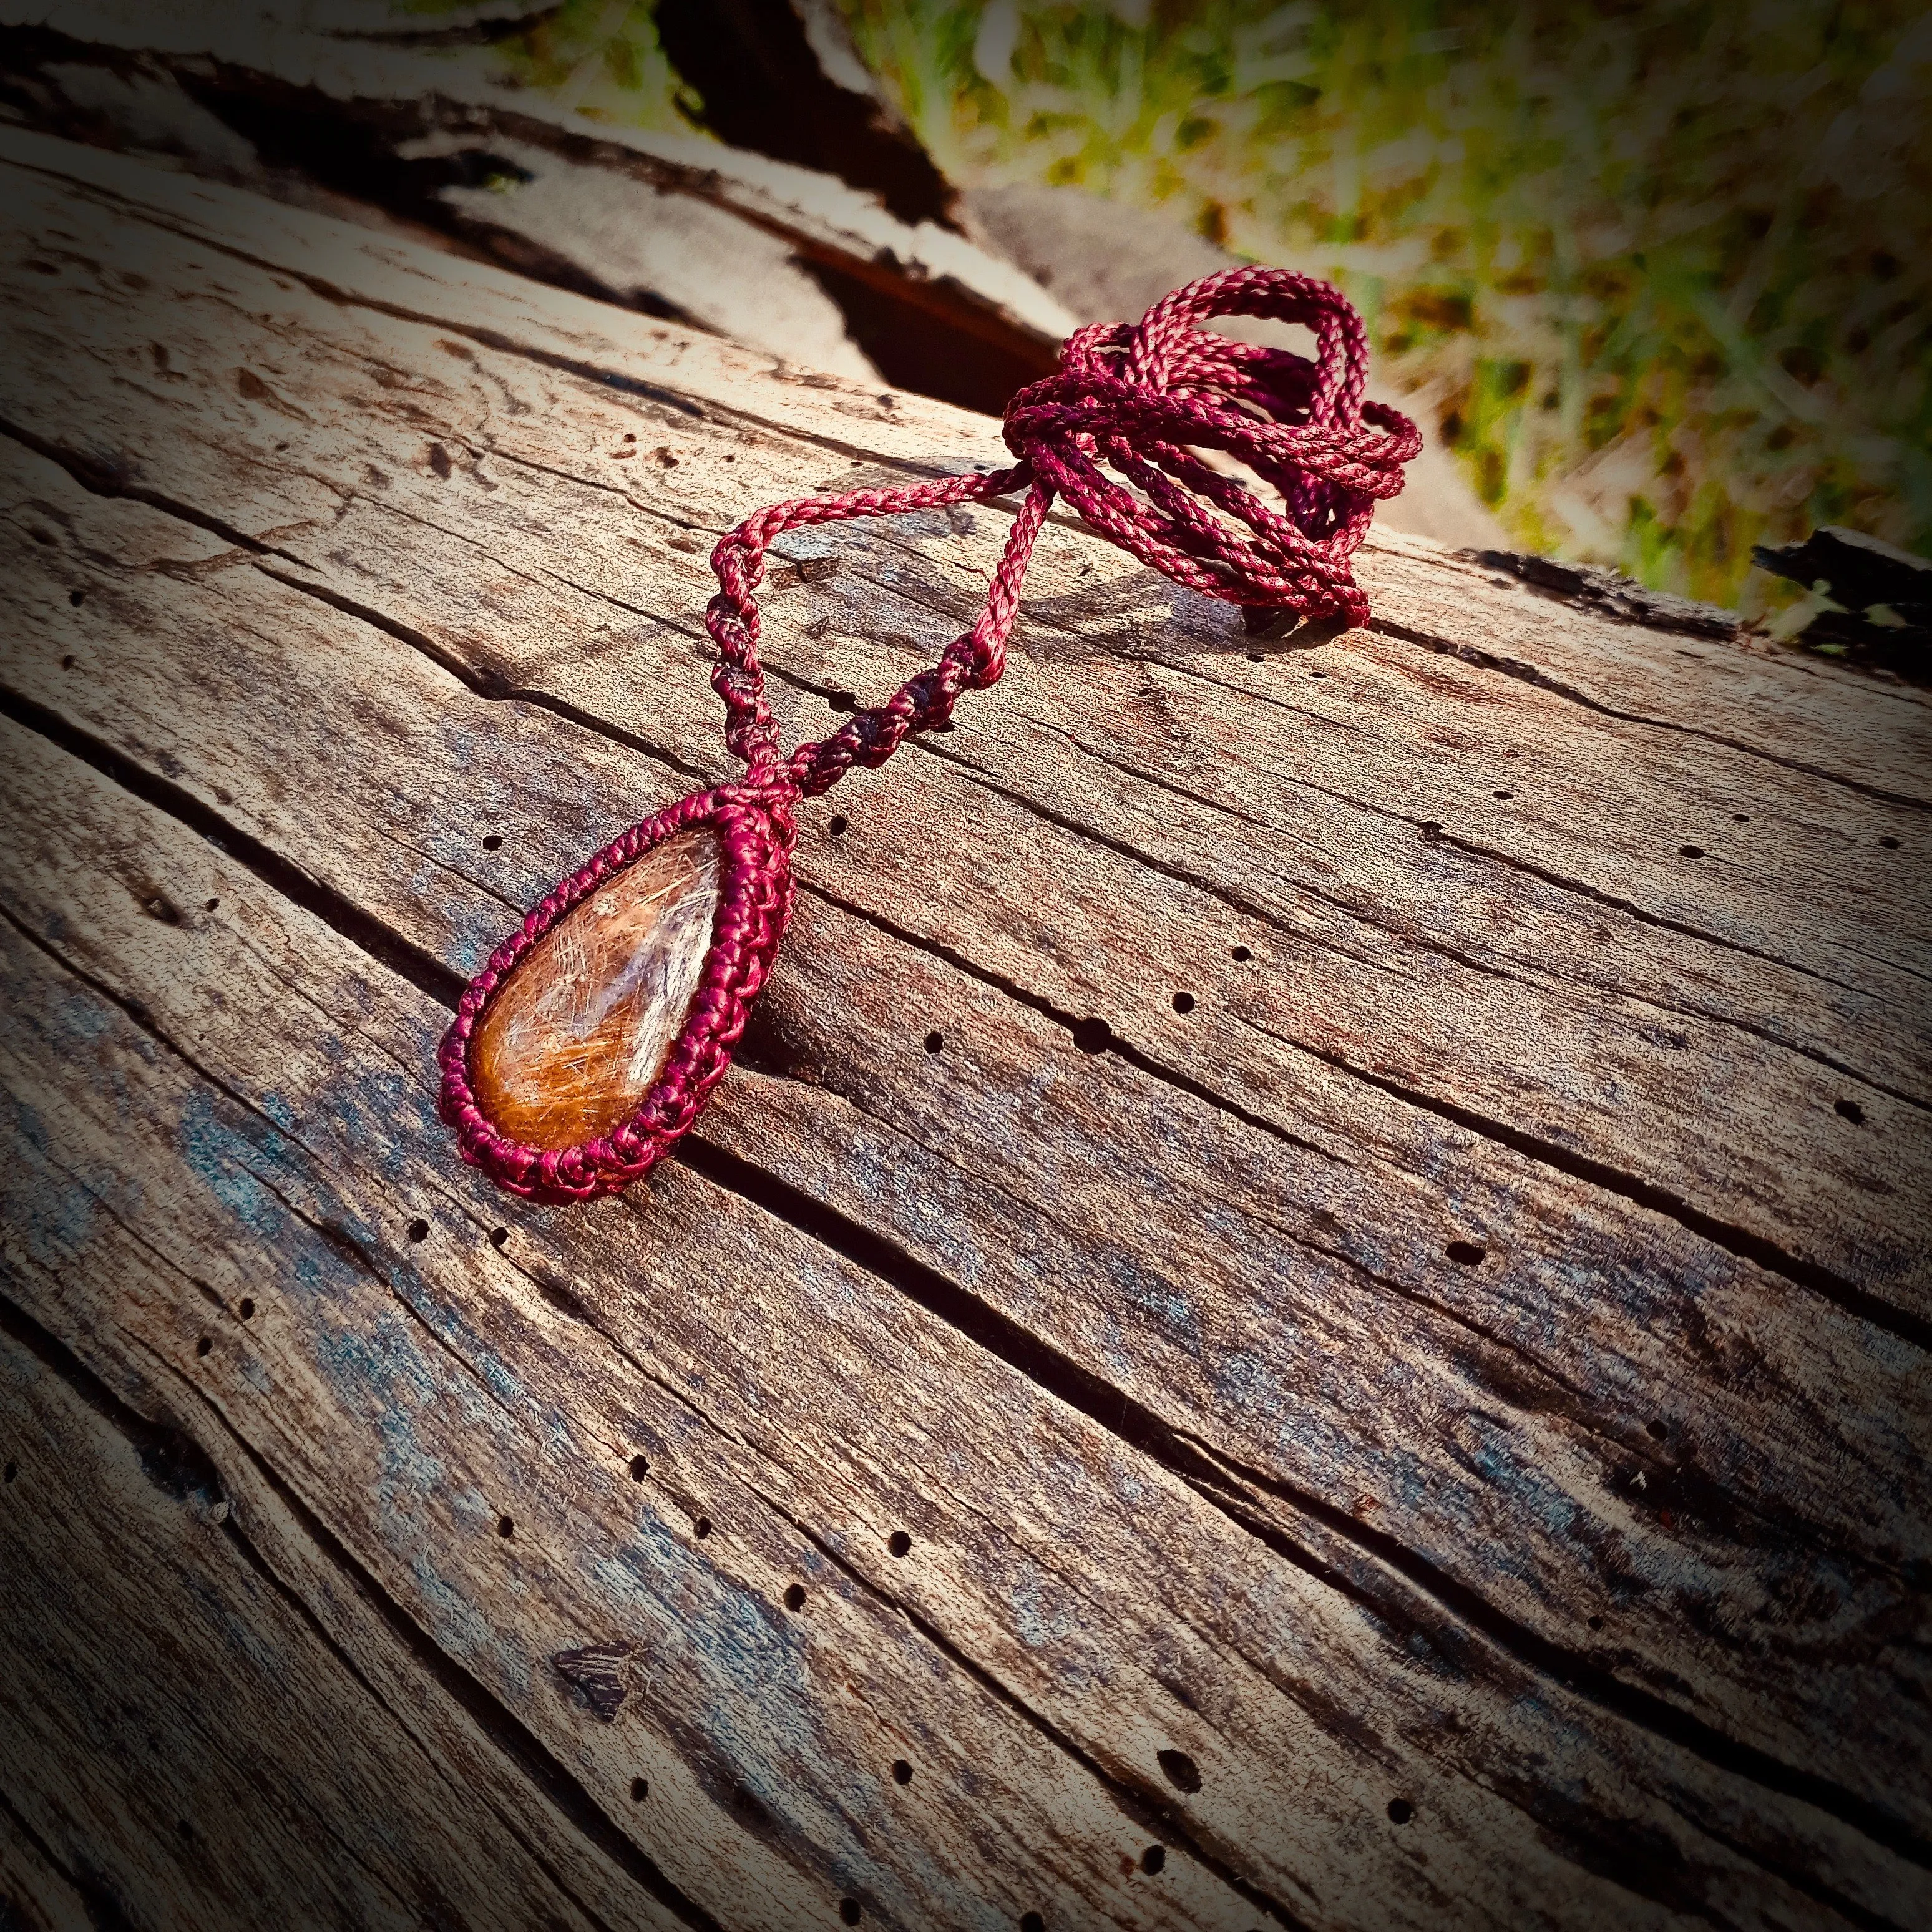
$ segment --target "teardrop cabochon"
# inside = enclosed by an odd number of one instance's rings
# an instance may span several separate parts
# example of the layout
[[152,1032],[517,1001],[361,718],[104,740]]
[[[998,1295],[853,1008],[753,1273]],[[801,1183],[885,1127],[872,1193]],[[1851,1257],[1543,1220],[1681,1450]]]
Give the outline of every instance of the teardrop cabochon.
[[[647,1171],[690,1126],[727,1067],[790,916],[794,794],[729,785],[689,796],[628,831],[556,887],[497,949],[466,990],[440,1049],[441,1116],[456,1131],[462,1157],[511,1192],[546,1204],[579,1202],[620,1190]],[[567,1120],[569,1112],[515,1104],[501,1068],[519,1035],[545,1028],[579,1113],[614,1121],[572,1144],[555,1145],[530,1124],[544,1112]],[[626,1078],[624,1048],[664,1018],[647,1010],[651,972],[675,1037],[645,1072]],[[715,910],[697,971],[664,952],[690,945],[704,899],[715,894]],[[601,1104],[586,1062],[598,1054],[608,1104]],[[608,967],[601,982],[580,976],[601,950]],[[576,1024],[558,1044],[558,1016],[566,1006]]]

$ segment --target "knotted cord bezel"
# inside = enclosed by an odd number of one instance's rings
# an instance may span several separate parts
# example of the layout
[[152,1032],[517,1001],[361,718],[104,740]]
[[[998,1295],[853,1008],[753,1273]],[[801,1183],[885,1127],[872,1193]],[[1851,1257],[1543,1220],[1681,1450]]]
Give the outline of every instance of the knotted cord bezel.
[[[910,733],[945,724],[960,694],[999,679],[1028,560],[1051,504],[1062,495],[1090,529],[1178,583],[1249,610],[1364,621],[1369,609],[1350,567],[1378,500],[1396,494],[1421,441],[1412,423],[1388,406],[1364,402],[1366,337],[1354,309],[1329,285],[1275,268],[1232,268],[1170,294],[1138,323],[1080,329],[1064,344],[1058,370],[1016,395],[1004,422],[1013,467],[782,503],[757,512],[720,540],[711,559],[720,586],[706,614],[720,657],[711,680],[725,708],[727,746],[747,767],[744,782],[692,795],[626,833],[554,890],[471,982],[441,1049],[441,1107],[464,1156],[510,1190],[539,1202],[578,1201],[622,1188],[651,1167],[687,1131],[726,1066],[779,942],[790,908],[796,800],[826,789],[854,766],[881,764]],[[578,1147],[538,1150],[505,1136],[482,1110],[471,1078],[470,1043],[490,1004],[548,932],[674,833],[707,822],[716,829],[724,859],[719,897],[700,981],[668,1060],[616,1129]],[[771,542],[789,529],[990,500],[1024,492],[978,619],[885,704],[854,712],[830,737],[782,754],[764,690],[757,596]],[[1198,325],[1227,315],[1305,324],[1316,338],[1313,358],[1236,340]],[[1231,458],[1280,497],[1280,508],[1203,454]]]

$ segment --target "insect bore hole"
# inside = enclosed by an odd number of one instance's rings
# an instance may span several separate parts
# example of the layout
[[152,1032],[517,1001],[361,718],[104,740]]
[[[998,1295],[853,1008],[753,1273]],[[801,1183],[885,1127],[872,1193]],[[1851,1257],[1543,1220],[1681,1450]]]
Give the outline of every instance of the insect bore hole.
[[1841,1118],[1854,1125],[1863,1125],[1866,1118],[1860,1104],[1850,1100],[1840,1099],[1834,1102],[1834,1110]]
[[70,592],[68,600],[71,607],[79,608],[84,603],[86,592],[83,590],[76,589]]
[[408,1238],[413,1243],[420,1243],[427,1238],[430,1232],[430,1225],[426,1220],[419,1217],[411,1221],[407,1229]]
[[700,1539],[706,1538],[712,1533],[712,1526],[709,1518],[701,1516],[697,1519],[694,1526],[694,1532],[696,1537]]
[[1698,860],[1706,856],[1704,848],[1694,844],[1685,844],[1679,848],[1680,856],[1687,859]]
[[504,841],[501,836],[493,832],[484,836],[481,842],[483,848],[487,851],[494,852],[501,849]]
[[1900,842],[1896,837],[1888,835],[1881,837],[1877,842],[1882,848],[1890,850],[1899,849]]
[[1663,1440],[1667,1438],[1669,1432],[1668,1426],[1663,1420],[1654,1419],[1646,1425],[1647,1432],[1654,1439]]
[[1020,1932],[1046,1932],[1043,1916],[1036,1911],[1030,1911],[1023,1915],[1019,1922]]
[[243,1297],[237,1305],[237,1313],[240,1319],[245,1322],[252,1318],[256,1311],[256,1305],[252,1298]]
[[833,815],[828,822],[828,831],[830,836],[836,837],[842,836],[848,830],[849,821],[842,815]]
[[1387,1814],[1391,1822],[1399,1825],[1406,1824],[1414,1817],[1415,1808],[1410,1801],[1399,1798],[1390,1801],[1387,1808]]
[[1184,991],[1177,992],[1172,997],[1172,1009],[1178,1014],[1185,1015],[1194,1010],[1196,1003],[1195,997],[1190,993]]
[[649,1788],[647,1780],[640,1777],[635,1777],[630,1781],[629,1792],[633,1802],[641,1802],[647,1797]]
[[496,1533],[500,1538],[506,1540],[512,1538],[514,1534],[514,1526],[513,1520],[509,1515],[506,1514],[500,1516],[496,1526]]
[[15,1481],[19,1472],[17,1463],[9,1460],[4,1466],[4,1472],[0,1472],[0,1479],[10,1484]]
[[1142,1871],[1149,1875],[1158,1874],[1164,1868],[1166,1856],[1165,1847],[1158,1844],[1148,1846],[1142,1852],[1140,1861]]
[[806,1591],[801,1585],[795,1582],[786,1587],[782,1600],[785,1608],[789,1611],[795,1613],[802,1610],[806,1600]]
[[911,1547],[911,1539],[909,1534],[901,1529],[890,1533],[887,1546],[890,1552],[895,1558],[902,1558],[908,1554]]
[[206,1358],[212,1352],[213,1344],[211,1337],[204,1336],[197,1340],[195,1347],[195,1353],[198,1358]]
[[1157,1752],[1157,1761],[1164,1775],[1177,1789],[1190,1796],[1198,1792],[1202,1787],[1202,1778],[1196,1763],[1188,1754],[1169,1748]]
[[1231,949],[1231,958],[1238,963],[1246,963],[1252,960],[1253,956],[1251,949],[1244,945],[1237,944]]
[[895,1782],[902,1786],[909,1786],[914,1778],[913,1768],[908,1761],[901,1759],[894,1762],[891,1768],[891,1774]]
[[639,1454],[631,1459],[628,1466],[630,1477],[635,1482],[642,1483],[648,1475],[650,1466],[646,1457]]
[[510,1235],[507,1228],[499,1227],[492,1230],[489,1238],[491,1244],[495,1247],[502,1250],[506,1245]]
[[857,1900],[849,1898],[841,1900],[838,1909],[839,1916],[842,1922],[848,1925],[855,1925],[860,1923],[862,1917],[862,1910]]
[[1480,1264],[1486,1259],[1486,1250],[1481,1246],[1466,1240],[1457,1240],[1448,1244],[1445,1251],[1447,1258],[1458,1266],[1474,1267]]
[[937,1030],[926,1034],[923,1044],[925,1049],[928,1054],[936,1054],[940,1052],[944,1043],[943,1035]]
[[1113,1039],[1111,1028],[1105,1020],[1096,1017],[1090,1017],[1077,1023],[1072,1030],[1072,1042],[1078,1051],[1090,1054],[1097,1054],[1107,1049]]

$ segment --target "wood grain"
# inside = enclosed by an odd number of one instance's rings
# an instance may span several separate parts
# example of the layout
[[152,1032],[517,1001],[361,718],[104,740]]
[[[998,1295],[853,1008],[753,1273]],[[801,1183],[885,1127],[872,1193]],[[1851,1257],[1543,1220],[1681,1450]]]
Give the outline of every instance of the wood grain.
[[[757,1030],[699,1144],[640,1200],[588,1215],[511,1214],[450,1165],[427,1108],[437,1004],[548,880],[623,824],[720,766],[696,622],[710,538],[747,506],[848,473],[948,466],[990,448],[986,425],[932,405],[795,382],[739,351],[133,165],[9,135],[11,273],[0,468],[17,848],[4,856],[10,1011],[65,1018],[9,1039],[9,1089],[32,1106],[8,1201],[9,1293],[135,1412],[169,1417],[309,1528],[263,1561],[304,1604],[358,1577],[451,1748],[478,1709],[509,1714],[498,1780],[569,1775],[550,1829],[599,1883],[735,1925],[825,1922],[847,1896],[888,1923],[1174,1923],[1908,1924],[1923,1912],[1932,1805],[1924,1766],[1925,962],[1919,705],[1891,690],[1580,614],[1403,544],[1378,555],[1378,628],[1250,661],[1239,632],[1069,529],[1049,530],[1009,680],[948,734],[841,788],[807,827],[802,909]],[[969,611],[999,527],[984,512],[792,544],[770,602],[783,704],[799,730],[829,729],[841,692],[884,688]],[[614,1640],[640,1646],[611,1727],[542,1664],[555,1651]],[[45,1202],[105,1202],[76,1234]]]
[[[154,1926],[247,1924],[265,1900],[303,1900],[319,1922],[410,1928],[434,1917],[480,1927],[584,1928],[596,1923],[547,1867],[514,1814],[486,1808],[440,1754],[426,1749],[261,1560],[210,1463],[188,1438],[146,1424],[76,1371],[57,1343],[0,1334],[14,1479],[5,1489],[8,1534],[4,1775],[24,1834],[93,1893],[92,1912]],[[144,1864],[100,1873],[100,1850],[147,1847]],[[676,1924],[664,1911],[636,1922]]]
[[[691,246],[712,245],[824,266],[870,288],[892,312],[924,313],[950,328],[956,355],[984,343],[1012,367],[1037,370],[1076,319],[1026,272],[949,226],[899,219],[874,195],[824,172],[732,147],[697,131],[670,132],[577,112],[562,92],[526,86],[487,43],[428,46],[302,6],[233,6],[226,0],[181,0],[163,11],[124,0],[0,0],[0,28],[19,35],[20,65],[51,68],[56,91],[78,63],[177,79],[193,94],[232,92],[293,119],[332,122],[322,137],[365,150],[375,178],[398,162],[458,152],[508,164],[508,188],[520,170],[550,213],[547,226],[530,208],[498,209],[459,190],[448,200],[469,230],[511,258],[533,254],[580,285],[603,282],[622,241],[586,243],[598,224],[586,206],[598,201],[614,225],[647,227],[653,199],[671,196],[698,204]],[[660,295],[676,298],[704,284],[688,270]],[[808,308],[800,319],[822,342],[825,322]]]
[[[10,816],[28,833],[6,884],[10,1004],[52,1021],[38,1054],[13,1054],[8,1089],[61,1132],[51,1180],[22,1140],[6,1220],[30,1236],[26,1291],[103,1368],[184,1407],[203,1438],[274,1472],[335,1545],[364,1554],[371,1583],[561,1756],[592,1762],[586,1780],[620,1817],[629,1777],[651,1786],[645,1845],[671,1871],[686,1842],[731,1922],[763,1923],[748,1894],[780,1885],[754,1858],[773,1822],[791,1852],[838,1853],[812,1789],[904,1754],[940,1834],[976,1795],[1008,1825],[1025,1813],[1009,1780],[1035,1789],[1061,1832],[1082,1820],[1028,1726],[1009,1764],[958,1710],[926,1717],[910,1696],[958,1653],[1061,1738],[1105,1753],[1109,1795],[1138,1791],[1174,1882],[1184,1834],[1283,1882],[1287,1904],[1336,1923],[1428,1922],[1438,1892],[1413,1854],[1456,1866],[1466,1911],[1502,1886],[1490,1912],[1624,1922],[1640,1903],[1592,1873],[1608,1835],[1634,1835],[1676,1894],[1736,1902],[1768,1881],[1726,1844],[1810,1840],[1814,1868],[1868,1887],[1857,1835],[1622,1725],[1594,1750],[1586,1802],[1520,1787],[1492,1792],[1496,1750],[1539,1748],[1520,1718],[1498,1739],[1492,1700],[1519,1706],[1535,1680],[1392,1574],[1317,1580],[1166,1472],[860,1271],[840,1267],[815,1297],[809,1247],[707,1183],[672,1169],[647,1204],[494,1244],[487,1191],[433,1160],[428,1078],[408,1071],[440,1022],[417,994],[166,818],[129,805],[86,767],[14,736]],[[785,1736],[768,1646],[744,1655],[744,1599],[772,1618],[788,1573],[805,1582],[814,1623],[850,1603],[904,1605],[926,1628],[880,1635],[915,1649],[872,1678],[862,1624],[832,1635],[862,1755],[851,1766],[822,1712],[801,1750]],[[545,1649],[622,1634],[652,1665],[610,1735],[531,1668]],[[1010,1846],[995,1864],[1075,1924],[1087,1875],[1054,1874],[1046,1832]],[[115,1193],[91,1214],[92,1190],[119,1168],[152,1178],[173,1227],[148,1214],[136,1267],[122,1259]],[[974,1922],[967,1900],[903,1898],[890,1872],[836,1872],[894,1923]],[[1546,1749],[1571,1755],[1599,1720],[1585,1702],[1535,1684],[1534,1701],[1565,1705]],[[49,982],[47,956],[15,935],[58,923],[81,976]],[[1185,1750],[1203,1787],[1177,1817],[1159,1751]],[[748,1871],[730,1856],[746,1789],[766,1808]],[[687,1713],[728,1694],[741,1719],[722,1736],[691,1736]],[[372,1115],[416,1131],[377,1150],[383,1172],[358,1171]],[[675,1545],[686,1581],[611,1596],[619,1576],[660,1573]],[[84,853],[107,886],[86,909],[62,910]],[[1430,1836],[1404,1838],[1379,1814],[1398,1798],[1416,1806]],[[1646,1793],[1663,1759],[1694,1829]],[[1510,1821],[1520,1806],[1556,1846],[1532,1862]],[[774,1308],[763,1286],[776,1243],[787,1244],[787,1304]],[[709,1774],[679,1813],[680,1750]],[[1481,1878],[1485,1840],[1516,1844],[1514,1864]],[[646,1456],[646,1514],[632,1528],[634,1454]],[[536,1480],[516,1420],[548,1432]],[[1172,1559],[1150,1606],[1144,1552]],[[893,1557],[887,1525],[908,1528],[918,1558]],[[382,1043],[368,1072],[352,1072],[356,1039]],[[158,872],[179,924],[152,912]],[[1164,1888],[1156,1923],[1189,1923]],[[1242,1924],[1229,1899],[1196,1922]],[[92,1037],[84,1093],[70,1070]],[[514,1535],[491,1534],[507,1501]]]

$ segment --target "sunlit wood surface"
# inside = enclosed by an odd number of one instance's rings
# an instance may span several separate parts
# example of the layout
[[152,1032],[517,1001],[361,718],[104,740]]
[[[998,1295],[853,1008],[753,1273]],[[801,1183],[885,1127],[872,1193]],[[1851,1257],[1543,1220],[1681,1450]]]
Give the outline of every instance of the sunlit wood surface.
[[[770,500],[998,458],[996,427],[126,159],[0,134],[0,473],[4,1298],[0,1315],[0,1889],[23,1926],[615,1928],[1918,1927],[1932,1920],[1928,1631],[1928,711],[1924,697],[1809,659],[1592,616],[1413,541],[1371,548],[1372,628],[1269,644],[1069,526],[1043,538],[1005,682],[932,736],[804,809],[800,910],[740,1060],[685,1154],[620,1201],[532,1211],[460,1166],[434,1114],[434,1048],[464,978],[547,886],[629,823],[727,771],[700,619],[716,536]],[[766,605],[777,700],[795,737],[893,688],[971,616],[1005,519],[986,508],[792,535]]]

